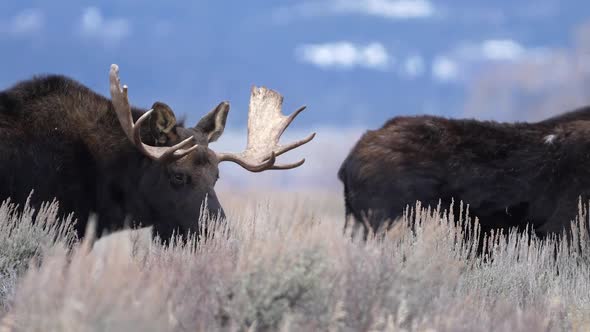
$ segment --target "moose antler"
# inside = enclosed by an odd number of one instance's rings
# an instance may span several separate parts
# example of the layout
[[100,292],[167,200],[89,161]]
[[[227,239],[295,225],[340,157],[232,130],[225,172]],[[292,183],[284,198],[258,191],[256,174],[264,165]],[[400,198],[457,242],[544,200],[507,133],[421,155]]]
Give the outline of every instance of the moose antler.
[[259,88],[254,86],[251,91],[248,119],[248,132],[247,145],[245,151],[237,154],[231,153],[217,153],[220,162],[225,161],[231,161],[236,163],[248,170],[254,172],[260,172],[269,169],[289,169],[301,166],[305,162],[305,158],[293,164],[275,165],[276,157],[309,142],[315,137],[315,132],[306,138],[286,145],[280,145],[279,140],[282,134],[295,118],[300,113],[305,109],[305,105],[287,117],[281,113],[283,98],[278,92],[262,87]]
[[140,128],[143,122],[149,117],[153,110],[151,109],[143,114],[134,125],[131,112],[131,108],[128,100],[127,87],[126,85],[121,86],[118,73],[119,69],[116,64],[112,64],[110,70],[109,76],[110,82],[110,90],[112,103],[122,128],[130,141],[145,155],[154,160],[170,162],[181,158],[185,156],[196,149],[199,145],[195,145],[187,149],[182,148],[192,144],[192,136],[171,147],[155,147],[144,144],[141,140]]

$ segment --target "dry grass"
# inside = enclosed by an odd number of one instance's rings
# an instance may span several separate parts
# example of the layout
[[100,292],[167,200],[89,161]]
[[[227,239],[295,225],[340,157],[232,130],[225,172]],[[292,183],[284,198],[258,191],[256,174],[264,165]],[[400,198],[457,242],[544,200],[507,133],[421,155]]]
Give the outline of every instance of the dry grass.
[[[341,195],[315,192],[303,194],[282,193],[221,195],[230,220],[230,229],[218,229],[217,236],[183,246],[163,247],[156,243],[128,242],[125,235],[98,241],[99,250],[90,250],[89,243],[82,243],[69,252],[61,241],[44,249],[42,262],[29,267],[19,281],[4,324],[15,331],[289,331],[541,331],[588,330],[590,324],[590,272],[585,246],[568,253],[563,245],[556,255],[552,248],[555,243],[511,236],[508,242],[501,241],[492,249],[493,259],[484,260],[470,254],[471,247],[463,241],[463,235],[450,220],[454,216],[436,217],[437,212],[421,208],[407,219],[415,221],[414,232],[403,223],[384,236],[363,242],[342,234],[343,216]],[[586,231],[579,231],[583,243],[588,240]],[[13,224],[19,220],[9,218],[7,224]],[[0,252],[5,260],[12,254]],[[581,219],[586,220],[588,215],[581,213]]]
[[[10,304],[18,277],[25,273],[31,260],[41,261],[45,253],[57,243],[61,243],[68,246],[74,242],[75,238],[72,231],[72,224],[70,218],[60,223],[56,222],[57,203],[45,204],[37,211],[29,207],[27,201],[24,210],[17,211],[17,205],[7,200],[0,205],[0,313],[9,309]],[[34,226],[32,220],[37,220]]]

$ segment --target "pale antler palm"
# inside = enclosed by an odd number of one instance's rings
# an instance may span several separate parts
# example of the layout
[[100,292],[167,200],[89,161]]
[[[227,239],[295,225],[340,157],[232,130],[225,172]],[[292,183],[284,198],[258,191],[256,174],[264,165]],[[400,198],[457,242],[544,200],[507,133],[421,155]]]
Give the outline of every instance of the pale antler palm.
[[315,132],[306,138],[284,145],[279,145],[279,140],[282,134],[295,118],[300,113],[305,109],[305,105],[288,116],[283,115],[281,111],[283,98],[278,92],[262,87],[252,87],[249,107],[248,122],[248,132],[247,145],[245,151],[238,153],[218,153],[218,158],[220,162],[225,161],[231,161],[236,163],[248,170],[254,172],[260,172],[269,169],[288,169],[295,168],[302,165],[305,161],[305,158],[295,163],[279,165],[275,165],[276,157],[284,153],[309,142],[315,137]]

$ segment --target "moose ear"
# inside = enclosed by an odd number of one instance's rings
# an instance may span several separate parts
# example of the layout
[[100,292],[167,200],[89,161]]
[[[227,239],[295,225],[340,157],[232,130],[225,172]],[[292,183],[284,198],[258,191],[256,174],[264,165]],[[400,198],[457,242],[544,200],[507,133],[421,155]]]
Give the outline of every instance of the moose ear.
[[156,145],[163,145],[173,138],[171,136],[175,135],[174,130],[176,123],[176,119],[174,114],[170,107],[164,103],[160,102],[155,102],[152,106],[153,112],[149,119],[149,127],[152,134],[156,142]]
[[228,114],[230,107],[228,102],[224,101],[219,104],[212,110],[203,117],[196,126],[195,129],[201,132],[207,136],[208,142],[213,142],[217,140],[222,134],[224,130]]

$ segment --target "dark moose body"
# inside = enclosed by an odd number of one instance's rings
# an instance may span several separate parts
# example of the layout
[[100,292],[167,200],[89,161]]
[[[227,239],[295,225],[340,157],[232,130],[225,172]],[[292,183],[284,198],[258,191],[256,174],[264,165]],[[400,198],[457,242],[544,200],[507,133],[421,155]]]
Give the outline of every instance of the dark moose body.
[[[68,77],[56,75],[39,76],[19,83],[0,93],[0,200],[10,199],[22,206],[32,191],[31,206],[38,207],[40,203],[57,199],[61,217],[72,212],[77,220],[75,227],[79,237],[83,237],[89,215],[96,214],[97,235],[121,229],[131,222],[149,226],[164,239],[169,239],[172,234],[198,233],[201,228],[197,223],[203,201],[207,198],[205,207],[212,215],[223,217],[223,210],[214,191],[214,186],[218,178],[218,163],[222,161],[235,161],[247,169],[257,172],[267,169],[284,169],[296,167],[302,164],[274,165],[276,155],[286,152],[281,146],[268,144],[267,155],[225,154],[217,154],[208,148],[208,143],[214,141],[222,134],[229,109],[227,101],[221,103],[201,119],[195,127],[186,127],[177,122],[171,109],[165,103],[155,102],[148,114],[145,109],[128,106],[126,87],[120,88],[117,65],[112,65],[110,75],[112,99],[107,99]],[[283,98],[272,90],[253,88],[253,96],[279,98],[278,107]],[[290,145],[290,149],[308,142],[309,138]],[[273,116],[279,116],[280,109],[271,111]],[[135,133],[141,141],[133,141]],[[114,106],[115,97],[120,103]]]
[[449,119],[431,116],[395,117],[378,130],[367,131],[359,140],[341,166],[338,175],[344,186],[346,214],[358,225],[362,224],[366,236],[368,232],[391,226],[408,205],[413,206],[417,201],[435,208],[440,200],[443,208],[454,200],[457,208],[459,200],[469,205],[470,216],[478,217],[483,235],[493,229],[507,229],[513,227],[523,230],[528,223],[540,237],[567,230],[576,216],[580,197],[585,202],[590,196],[590,107],[585,107],[535,123],[503,123],[465,119]]

